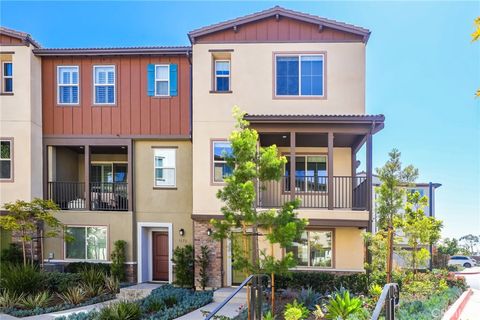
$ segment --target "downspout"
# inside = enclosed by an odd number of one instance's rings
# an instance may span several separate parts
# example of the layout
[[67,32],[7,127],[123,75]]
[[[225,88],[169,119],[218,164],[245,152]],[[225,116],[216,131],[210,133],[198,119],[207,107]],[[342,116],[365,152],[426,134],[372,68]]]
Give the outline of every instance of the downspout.
[[190,136],[193,143],[193,68],[192,57],[193,51],[191,52],[187,52],[187,56],[190,66],[190,99],[189,103],[190,111]]

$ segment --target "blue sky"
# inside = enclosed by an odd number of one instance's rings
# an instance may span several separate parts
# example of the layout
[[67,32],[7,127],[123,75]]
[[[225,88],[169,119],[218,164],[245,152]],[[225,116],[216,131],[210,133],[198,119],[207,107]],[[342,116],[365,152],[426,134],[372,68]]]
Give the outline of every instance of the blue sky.
[[322,1],[308,2],[125,2],[10,2],[2,1],[0,5],[0,25],[28,32],[45,47],[70,47],[160,45],[188,45],[187,32],[196,28],[265,9],[276,5],[354,24],[370,29],[372,33],[367,48],[367,111],[371,114],[384,114],[386,118],[385,129],[374,137],[374,167],[381,166],[387,159],[388,152],[395,147],[401,150],[404,164],[414,164],[420,171],[420,182],[438,182],[443,185],[437,192],[437,216],[444,220],[444,236],[460,236],[467,233],[480,234],[480,99],[474,99],[473,93],[480,84],[480,43],[471,43],[470,35],[473,31],[473,19],[480,14],[480,2],[326,2]]

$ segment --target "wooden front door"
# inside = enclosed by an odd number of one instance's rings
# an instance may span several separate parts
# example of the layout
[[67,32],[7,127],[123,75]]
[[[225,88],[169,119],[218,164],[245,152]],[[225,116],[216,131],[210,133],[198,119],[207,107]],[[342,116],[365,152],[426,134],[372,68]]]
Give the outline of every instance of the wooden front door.
[[153,251],[152,256],[153,263],[152,280],[159,281],[169,281],[169,255],[168,236],[168,232],[152,232],[152,239],[153,243],[152,247]]

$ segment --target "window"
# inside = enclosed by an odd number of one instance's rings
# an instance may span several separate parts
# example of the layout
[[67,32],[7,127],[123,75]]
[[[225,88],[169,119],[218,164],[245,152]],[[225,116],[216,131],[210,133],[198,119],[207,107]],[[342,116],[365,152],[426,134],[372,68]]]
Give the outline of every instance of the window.
[[94,66],[94,104],[108,104],[112,105],[115,104],[115,66]]
[[3,62],[2,79],[3,86],[2,87],[2,92],[5,93],[13,93],[13,66],[12,62]]
[[425,197],[425,190],[421,188],[411,188],[413,189],[408,189],[408,193],[413,194],[416,192],[418,192],[420,196],[421,199],[424,195]]
[[[295,181],[296,191],[303,192],[310,192],[314,191],[319,192],[323,192],[327,190],[327,156],[323,155],[307,156],[300,155],[295,157],[296,161]],[[290,157],[287,156],[287,163],[285,167],[285,174],[288,178],[290,175]],[[284,186],[284,191],[290,191],[290,184],[286,183]]]
[[154,187],[176,187],[176,149],[156,148],[154,151]]
[[57,70],[57,84],[58,88],[57,92],[58,100],[57,98],[58,104],[79,104],[79,66],[59,66]]
[[71,237],[72,240],[65,243],[65,258],[68,259],[93,260],[107,260],[107,227],[81,226],[68,226],[66,229],[67,234]]
[[168,75],[170,74],[169,65],[155,65],[155,96],[169,96],[169,80],[170,76]]
[[214,182],[223,182],[225,177],[227,177],[231,175],[233,171],[233,168],[227,164],[226,157],[231,156],[232,152],[231,146],[230,142],[224,141],[213,141],[213,178]]
[[12,144],[13,144],[11,140],[0,140],[0,180],[11,180],[13,177],[13,173],[12,158],[13,160],[12,151]]
[[332,247],[332,231],[306,231],[302,233],[301,238],[292,244],[292,246],[286,248],[287,253],[291,252],[297,261],[298,266],[313,267],[325,267],[330,268],[333,266],[332,261],[332,256],[333,252]]
[[230,61],[228,60],[215,60],[215,91],[220,92],[226,92],[230,91]]
[[276,96],[324,96],[324,54],[316,54],[314,55],[275,55],[276,77],[276,85],[275,92]]

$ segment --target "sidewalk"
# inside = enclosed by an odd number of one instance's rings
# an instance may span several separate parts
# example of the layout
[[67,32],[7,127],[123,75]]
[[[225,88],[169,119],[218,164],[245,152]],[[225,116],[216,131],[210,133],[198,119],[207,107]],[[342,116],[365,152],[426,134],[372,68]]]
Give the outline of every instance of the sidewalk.
[[472,289],[473,293],[473,294],[468,301],[460,316],[459,320],[474,320],[479,319],[480,311],[480,290],[474,289]]

